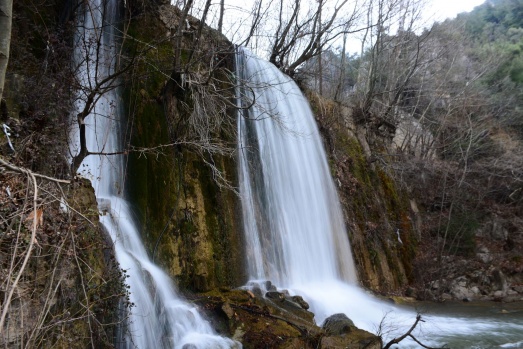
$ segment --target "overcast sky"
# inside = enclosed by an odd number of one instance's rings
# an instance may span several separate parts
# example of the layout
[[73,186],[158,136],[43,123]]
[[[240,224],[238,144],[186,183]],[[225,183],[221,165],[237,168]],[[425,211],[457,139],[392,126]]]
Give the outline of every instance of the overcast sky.
[[[430,27],[434,21],[441,22],[447,18],[455,18],[457,14],[471,11],[475,7],[485,2],[487,0],[426,0],[426,5],[423,11],[423,18],[419,25],[418,29]],[[225,0],[226,9],[225,16],[225,27],[224,31],[228,38],[234,42],[241,42],[241,37],[243,37],[244,30],[238,28],[245,26],[250,27],[251,22],[247,17],[247,13],[250,13],[255,0]],[[349,37],[349,52],[358,52],[360,49],[360,41],[356,34],[353,39]],[[200,4],[202,9],[206,0],[195,0],[195,4]],[[215,22],[212,25],[216,27],[217,21],[217,11],[211,21]],[[183,0],[171,0],[172,3],[183,2]],[[201,17],[201,13],[191,13],[197,17]],[[217,4],[220,2],[216,1],[213,3]],[[265,4],[269,0],[264,0]],[[350,43],[351,39],[355,43]],[[292,0],[284,0],[289,2]],[[201,8],[196,6],[195,8]]]
[[434,20],[442,21],[446,18],[454,18],[458,14],[464,12],[470,12],[474,7],[479,5],[485,2],[485,0],[429,0],[428,9],[427,13],[434,13]]

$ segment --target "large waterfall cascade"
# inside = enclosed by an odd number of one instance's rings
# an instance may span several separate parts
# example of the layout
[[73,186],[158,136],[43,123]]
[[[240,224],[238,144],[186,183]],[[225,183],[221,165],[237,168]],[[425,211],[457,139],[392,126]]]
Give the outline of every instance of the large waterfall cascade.
[[[357,278],[342,214],[315,121],[307,101],[295,83],[271,64],[254,56],[247,50],[240,48],[237,54],[237,75],[240,80],[238,125],[239,177],[249,276],[254,281],[270,280],[279,287],[303,296],[309,303],[318,324],[334,313],[346,313],[357,326],[376,333],[382,320],[381,333],[386,339],[405,332],[412,324],[416,315],[416,311],[388,304],[369,295],[357,286]],[[518,348],[523,344],[523,319],[491,313],[489,317],[439,316],[424,314],[425,322],[413,333],[427,345],[440,346],[448,342],[453,348],[491,348],[495,347]],[[418,348],[419,344],[402,342],[401,347]]]
[[[90,155],[83,162],[80,169],[83,176],[90,178],[94,187],[102,215],[100,221],[112,238],[117,259],[122,269],[126,271],[131,307],[121,331],[118,347],[146,349],[155,348],[181,348],[188,344],[198,348],[214,349],[237,348],[242,347],[237,342],[216,335],[208,323],[199,314],[196,309],[177,295],[176,289],[169,277],[151,261],[142,243],[128,203],[121,195],[124,183],[124,169],[125,157],[121,155],[104,156]],[[113,24],[117,14],[118,0],[92,0],[85,2],[83,21],[77,26],[83,29],[76,37],[75,63],[80,67],[77,78],[81,81],[83,86],[89,86],[109,75],[116,56]],[[92,152],[116,152],[122,149],[119,133],[124,123],[121,119],[119,95],[115,89],[102,95],[86,120],[87,126],[86,136],[88,149]],[[71,150],[74,155],[78,150],[78,130],[71,132]],[[84,107],[81,101],[77,105],[78,110]],[[83,97],[80,90],[79,101]]]
[[[238,55],[239,76],[250,88],[242,88],[240,101],[246,106],[253,103],[239,118],[240,186],[247,244],[250,277],[256,279],[269,279],[278,284],[289,284],[294,285],[308,282],[311,277],[319,281],[337,279],[356,284],[357,278],[350,247],[346,234],[342,212],[314,119],[300,116],[311,114],[308,104],[298,87],[276,69],[270,63],[250,57],[245,53]],[[262,168],[252,168],[260,163]]]

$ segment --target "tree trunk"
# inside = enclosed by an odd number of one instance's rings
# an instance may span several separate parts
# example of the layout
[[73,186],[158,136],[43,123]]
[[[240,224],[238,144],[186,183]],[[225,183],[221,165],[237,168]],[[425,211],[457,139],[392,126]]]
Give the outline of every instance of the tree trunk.
[[0,0],[0,102],[2,98],[5,79],[9,55],[9,51],[11,36],[12,12],[13,0]]
[[223,26],[224,8],[224,0],[220,0],[220,8],[219,15],[218,30],[221,34],[223,30]]

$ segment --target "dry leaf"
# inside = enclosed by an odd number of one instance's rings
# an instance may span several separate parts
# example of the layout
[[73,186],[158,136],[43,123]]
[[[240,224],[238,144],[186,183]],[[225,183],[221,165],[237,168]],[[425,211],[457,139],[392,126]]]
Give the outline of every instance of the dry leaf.
[[[37,209],[36,212],[36,228],[38,229],[43,223],[43,209]],[[27,225],[28,229],[32,229],[34,222],[33,224],[33,220],[35,217],[35,211],[33,210],[28,216],[25,220],[25,221]]]

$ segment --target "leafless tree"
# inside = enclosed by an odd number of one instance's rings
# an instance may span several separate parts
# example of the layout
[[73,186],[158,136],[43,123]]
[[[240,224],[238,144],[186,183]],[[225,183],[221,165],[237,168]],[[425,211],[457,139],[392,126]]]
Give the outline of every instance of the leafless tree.
[[0,3],[0,104],[2,100],[2,98],[5,78],[9,56],[9,52],[11,36],[12,12],[13,0],[1,0]]
[[412,80],[417,73],[423,70],[433,58],[429,55],[430,51],[426,49],[431,35],[431,30],[426,30],[421,34],[415,34],[418,29],[421,10],[421,6],[418,1],[383,0],[371,1],[367,14],[367,30],[362,41],[361,61],[358,81],[356,87],[356,118],[360,121],[366,123],[374,122],[377,128],[384,125],[393,131],[397,125],[398,121],[397,108],[402,104],[409,103],[410,97],[408,92],[415,88]]
[[[295,0],[288,9],[284,1],[280,1],[278,11],[277,26],[274,38],[271,43],[269,61],[291,76],[295,74],[296,70],[304,63],[312,58],[320,55],[334,41],[346,34],[362,30],[356,27],[356,21],[360,15],[358,3],[351,3],[352,8],[348,8],[348,1],[339,1],[330,9],[326,0],[319,0],[315,5],[308,7],[303,0]],[[337,18],[341,13],[345,13],[343,17]]]

